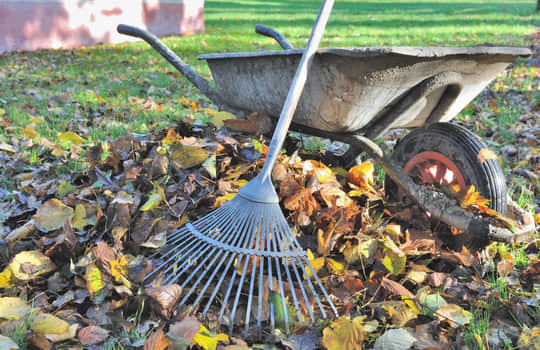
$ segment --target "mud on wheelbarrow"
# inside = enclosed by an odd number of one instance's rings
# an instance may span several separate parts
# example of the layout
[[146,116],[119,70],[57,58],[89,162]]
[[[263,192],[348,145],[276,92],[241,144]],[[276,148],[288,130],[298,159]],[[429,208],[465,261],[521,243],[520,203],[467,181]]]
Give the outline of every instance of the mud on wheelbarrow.
[[[293,130],[350,144],[349,157],[365,151],[386,172],[385,191],[392,196],[406,196],[414,200],[436,220],[446,223],[465,233],[462,237],[463,243],[479,247],[489,240],[518,242],[534,237],[535,227],[532,215],[522,209],[508,196],[503,173],[496,156],[476,135],[461,127],[448,123],[501,72],[518,57],[527,57],[532,53],[524,47],[419,47],[331,48],[319,49],[313,60],[307,81],[293,120]],[[275,38],[285,50],[241,53],[211,54],[199,56],[209,65],[216,88],[199,75],[152,34],[144,30],[126,25],[118,25],[118,32],[145,40],[219,108],[239,115],[259,111],[278,118],[303,50],[296,49],[279,33],[265,26],[256,26],[256,32]],[[491,220],[465,210],[454,200],[437,190],[429,188],[450,185],[464,190],[472,184],[490,203],[490,208],[511,219],[513,225],[494,224]],[[415,128],[396,145],[390,158],[373,141],[386,131],[395,128]]]

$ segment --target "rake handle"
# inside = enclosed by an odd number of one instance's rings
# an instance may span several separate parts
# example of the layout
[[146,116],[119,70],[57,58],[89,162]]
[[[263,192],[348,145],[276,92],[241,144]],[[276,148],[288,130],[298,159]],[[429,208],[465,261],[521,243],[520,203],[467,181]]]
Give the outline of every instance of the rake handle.
[[284,142],[286,136],[306,81],[311,62],[317,50],[332,8],[334,0],[323,0],[322,4],[315,22],[310,36],[295,75],[292,82],[269,147],[268,154],[264,165],[261,174],[263,182],[271,179],[271,173]]

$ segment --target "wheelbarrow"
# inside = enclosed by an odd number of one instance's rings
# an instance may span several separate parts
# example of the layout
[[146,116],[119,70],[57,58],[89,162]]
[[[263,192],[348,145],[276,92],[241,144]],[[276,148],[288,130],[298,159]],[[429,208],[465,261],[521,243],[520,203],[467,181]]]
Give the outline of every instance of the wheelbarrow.
[[[434,219],[452,226],[465,233],[463,244],[480,246],[491,240],[510,242],[520,242],[534,236],[535,228],[531,214],[518,207],[508,196],[504,176],[496,157],[477,136],[463,128],[449,123],[484,87],[518,57],[528,57],[532,52],[527,48],[478,46],[480,47],[420,47],[320,48],[314,57],[308,78],[293,120],[293,130],[350,144],[349,157],[365,151],[386,173],[385,188],[390,195],[411,198]],[[274,38],[285,50],[201,55],[210,68],[216,88],[194,71],[154,35],[145,30],[125,25],[118,25],[118,32],[145,40],[219,108],[241,116],[257,110],[278,118],[303,50],[295,49],[284,36],[268,27],[257,25],[256,32]],[[463,190],[472,185],[489,201],[491,208],[513,220],[518,225],[500,225],[463,209],[456,201],[435,188],[442,185],[453,185]],[[414,129],[397,144],[390,158],[373,141],[392,128]]]

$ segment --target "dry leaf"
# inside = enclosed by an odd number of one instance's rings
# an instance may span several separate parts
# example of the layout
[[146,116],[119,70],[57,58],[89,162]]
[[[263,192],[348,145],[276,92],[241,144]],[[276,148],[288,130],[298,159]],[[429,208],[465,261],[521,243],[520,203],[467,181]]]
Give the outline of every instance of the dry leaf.
[[68,329],[63,333],[59,334],[47,334],[45,335],[47,339],[54,343],[64,341],[66,340],[75,338],[77,331],[79,327],[79,324],[75,323],[70,325],[69,325]]
[[192,342],[194,338],[200,330],[201,324],[196,317],[192,316],[188,316],[181,321],[175,323],[170,326],[167,335],[170,339],[176,340],[181,338],[187,340],[188,344]]
[[11,231],[4,239],[7,243],[10,243],[20,239],[24,238],[36,229],[33,218],[23,225]]
[[51,231],[62,228],[67,220],[71,220],[74,214],[73,209],[65,205],[57,199],[54,198],[47,201],[38,207],[36,214],[34,216],[35,226],[40,229],[46,231]]
[[86,210],[84,205],[82,204],[77,204],[76,206],[74,215],[71,222],[72,227],[79,231],[82,231],[87,224],[86,217]]
[[167,316],[179,300],[182,292],[182,288],[177,284],[172,284],[163,286],[148,288],[145,289],[145,294],[152,298],[159,306],[163,315]]
[[382,262],[385,267],[386,267],[388,271],[395,275],[399,275],[404,268],[406,264],[407,258],[406,254],[390,239],[385,239],[385,250],[384,248],[385,255]]
[[242,133],[253,134],[257,132],[258,128],[256,121],[250,120],[227,119],[223,121],[224,126],[233,131],[241,132]]
[[402,285],[385,277],[384,276],[381,282],[381,287],[383,288],[394,295],[411,298],[415,298],[415,295]]
[[35,315],[30,318],[29,326],[33,331],[42,333],[47,334],[62,334],[68,330],[69,324],[65,321],[57,317],[50,314],[40,313]]
[[342,317],[335,321],[328,327],[323,330],[322,345],[326,347],[329,350],[357,350],[362,348],[363,341],[365,340],[365,332],[363,328],[363,317],[358,317],[352,320],[351,320],[346,317]]
[[20,349],[18,345],[10,338],[6,336],[2,335],[0,335],[0,349],[5,350],[16,350]]
[[346,262],[350,264],[356,263],[362,259],[368,260],[372,258],[375,254],[377,250],[378,244],[377,240],[369,237],[368,235],[363,238],[359,238],[352,240],[347,240],[343,246],[340,249],[344,256]]
[[460,205],[464,208],[468,208],[474,206],[483,207],[487,207],[490,201],[487,199],[482,197],[479,192],[477,192],[474,185],[471,185],[468,189],[466,193],[461,200],[461,201]]
[[470,312],[465,310],[459,306],[454,304],[442,304],[437,310],[435,314],[439,317],[440,320],[445,320],[449,321],[450,325],[455,328],[465,325],[469,323],[472,315]]
[[8,265],[0,274],[0,288],[9,288],[13,287],[15,282],[16,282],[16,278],[14,277],[12,272],[9,266]]
[[103,281],[102,274],[98,267],[93,264],[91,264],[86,267],[85,277],[87,284],[87,288],[89,292],[91,297],[95,300],[99,300],[101,295],[105,288],[105,282]]
[[[29,343],[35,348],[41,350],[50,350],[51,348],[51,344],[49,340],[47,339],[45,334],[38,332],[32,332],[28,334],[27,334],[25,338],[25,340]],[[2,349],[1,346],[0,349]]]
[[36,276],[50,272],[56,269],[56,267],[49,257],[46,256],[38,250],[32,251],[24,251],[17,254],[12,260],[9,266],[14,277],[19,280],[26,281],[35,278]]
[[171,158],[174,163],[178,167],[182,169],[188,169],[199,165],[205,161],[209,157],[206,151],[200,147],[194,146],[187,146],[177,145],[172,151]]
[[374,183],[373,179],[374,171],[374,167],[373,163],[369,161],[366,161],[362,163],[351,168],[348,173],[347,181],[354,186],[361,188],[365,188],[370,190],[376,192],[372,187]]
[[27,315],[31,311],[31,307],[27,303],[21,299],[17,297],[0,297],[0,319],[17,320]]
[[220,111],[218,112],[212,116],[212,123],[217,127],[215,128],[219,129],[224,126],[224,121],[227,120],[232,119],[236,119],[235,115],[229,112],[224,111]]
[[98,344],[103,342],[107,339],[109,335],[109,331],[98,326],[87,326],[89,327],[82,328],[79,332],[78,336],[79,340],[83,346]]
[[500,276],[506,276],[512,271],[514,267],[514,263],[512,259],[503,259],[505,260],[501,260],[497,265],[497,271]]
[[181,137],[181,136],[177,134],[175,130],[171,129],[169,129],[166,137],[162,139],[162,144],[167,145],[175,144],[180,142],[182,138]]
[[85,142],[88,140],[86,140],[75,133],[71,131],[67,131],[58,135],[58,139],[63,142],[71,142],[75,144],[80,144]]
[[397,329],[390,329],[388,330],[376,340],[373,349],[376,350],[406,350],[411,348],[417,339],[404,329],[399,328]]
[[205,350],[216,350],[218,342],[229,342],[229,338],[226,334],[222,333],[216,335],[208,330],[204,325],[201,325],[200,329],[193,339],[193,343],[199,346]]
[[144,344],[143,350],[164,350],[173,348],[173,344],[170,339],[166,338],[162,329],[160,328],[153,332],[146,340]]

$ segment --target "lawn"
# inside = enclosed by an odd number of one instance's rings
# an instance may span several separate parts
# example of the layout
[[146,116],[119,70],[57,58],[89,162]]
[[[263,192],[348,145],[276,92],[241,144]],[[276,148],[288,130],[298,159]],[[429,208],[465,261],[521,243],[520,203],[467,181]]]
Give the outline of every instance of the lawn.
[[[0,55],[0,332],[0,349],[8,336],[22,348],[74,347],[118,349],[184,347],[191,342],[193,349],[235,349],[289,349],[295,341],[301,349],[312,349],[322,342],[329,350],[380,347],[397,339],[419,348],[530,348],[540,340],[540,249],[537,237],[524,244],[494,243],[476,253],[445,245],[431,233],[460,234],[446,226],[431,226],[424,213],[384,202],[383,175],[362,155],[356,167],[337,167],[324,152],[333,146],[316,138],[299,139],[297,134],[286,141],[289,153],[281,158],[280,196],[289,222],[314,254],[310,258],[330,290],[344,317],[335,322],[323,321],[285,335],[235,328],[229,335],[210,318],[190,319],[174,308],[181,294],[175,288],[142,286],[141,268],[150,261],[153,252],[164,245],[164,233],[170,233],[233,196],[237,189],[257,172],[266,138],[227,131],[214,105],[143,42]],[[465,46],[486,45],[531,47],[536,57],[518,59],[457,116],[455,121],[476,133],[496,152],[513,200],[540,219],[540,70],[538,60],[540,15],[533,0],[501,1],[355,1],[337,1],[320,46],[327,47],[392,46]],[[282,32],[296,48],[304,46],[319,5],[318,1],[205,1],[205,33],[162,40],[202,76],[212,79],[205,62],[196,59],[202,53],[280,50],[273,40],[254,33],[255,24],[263,23]],[[331,208],[327,198],[314,188],[314,176],[328,188],[346,204],[342,209]],[[294,195],[282,195],[293,182],[297,193],[313,192],[308,206],[295,205]],[[377,142],[388,151],[396,139],[392,132]],[[301,159],[290,156],[301,145],[310,152],[300,152]],[[374,180],[354,182],[352,178]]]

